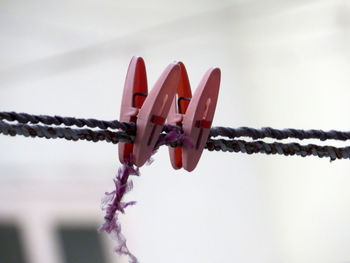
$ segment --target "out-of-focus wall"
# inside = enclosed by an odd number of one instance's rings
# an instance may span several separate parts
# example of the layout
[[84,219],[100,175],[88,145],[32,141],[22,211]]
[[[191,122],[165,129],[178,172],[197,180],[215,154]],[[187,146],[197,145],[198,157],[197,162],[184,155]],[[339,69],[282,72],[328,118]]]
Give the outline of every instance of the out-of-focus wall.
[[[154,83],[165,66],[173,60],[181,60],[186,64],[191,82],[194,88],[206,70],[213,65],[222,68],[222,83],[214,125],[237,127],[241,126],[308,129],[312,128],[350,130],[348,118],[350,91],[350,5],[348,1],[315,0],[297,1],[258,0],[152,1],[15,1],[3,0],[0,7],[0,110],[52,115],[87,117],[110,120],[118,118],[123,84],[129,60],[134,54],[145,58],[150,86]],[[205,152],[197,169],[191,173],[172,170],[165,147],[158,152],[152,165],[141,169],[142,176],[134,179],[135,189],[127,196],[127,200],[137,200],[138,204],[128,209],[122,220],[129,247],[143,263],[169,262],[248,262],[321,263],[350,261],[350,188],[349,161],[331,162],[326,159]],[[29,263],[63,263],[62,250],[55,234],[56,225],[67,224],[79,226],[101,224],[103,215],[99,207],[100,196],[113,188],[112,179],[118,167],[117,146],[105,143],[73,142],[0,136],[0,223],[15,222],[21,230],[25,252]],[[111,252],[113,243],[102,234],[104,250],[111,262],[124,262]]]

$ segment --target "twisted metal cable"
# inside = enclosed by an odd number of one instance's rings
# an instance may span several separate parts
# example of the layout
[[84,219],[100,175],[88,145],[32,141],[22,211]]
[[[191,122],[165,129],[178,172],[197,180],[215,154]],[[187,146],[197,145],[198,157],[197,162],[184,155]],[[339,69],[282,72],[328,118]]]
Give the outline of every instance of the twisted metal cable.
[[[75,129],[70,128],[66,127],[54,127],[39,125],[15,124],[11,124],[4,121],[0,121],[0,134],[12,136],[21,135],[27,137],[36,137],[50,139],[64,139],[72,141],[85,140],[94,142],[105,141],[111,143],[116,144],[120,142],[133,142],[135,138],[134,135],[119,131],[115,132],[108,130]],[[164,133],[160,135],[158,142],[157,147],[164,145],[175,147],[182,145],[182,140],[172,141],[167,138],[167,134]]]
[[319,130],[311,129],[313,130],[290,129],[285,129],[279,130],[268,127],[264,127],[260,129],[257,129],[245,127],[236,128],[220,127],[212,127],[211,129],[210,136],[213,137],[221,136],[230,138],[245,137],[250,137],[254,139],[272,138],[280,140],[290,138],[296,138],[301,140],[306,139],[318,139],[322,141],[329,140],[329,139],[345,141],[350,139],[350,132],[343,132],[334,130],[328,131]]
[[314,155],[320,158],[329,157],[331,161],[338,159],[350,159],[350,147],[341,147],[339,148],[331,146],[322,146],[311,144],[305,145],[301,145],[297,143],[277,143],[279,142],[268,143],[261,141],[257,141],[249,142],[242,140],[225,140],[221,139],[217,140],[209,139],[206,144],[206,148],[210,151],[238,152],[250,154],[256,153],[271,154],[278,154],[287,156],[291,156],[295,155],[303,157]]
[[0,120],[4,120],[12,122],[12,121],[16,121],[22,124],[39,124],[39,123],[47,125],[55,125],[76,126],[80,128],[85,126],[90,128],[111,129],[120,129],[129,132],[135,131],[134,123],[130,123],[120,122],[116,120],[110,121],[99,120],[91,118],[87,119],[70,117],[53,116],[41,115],[33,115],[25,113],[7,112],[0,112]]
[[[210,137],[216,137],[218,136],[230,138],[246,137],[250,137],[255,140],[257,139],[270,138],[281,140],[281,139],[296,138],[301,140],[306,139],[318,139],[322,141],[331,139],[345,141],[350,139],[350,132],[344,132],[332,130],[328,131],[317,130],[285,129],[280,130],[267,127],[257,129],[246,127],[235,128],[223,127],[211,127]],[[31,123],[32,124],[59,125],[83,127],[106,129],[119,129],[133,135],[135,134],[135,125],[132,123],[120,122],[116,120],[110,121],[99,120],[90,118],[88,119],[56,116],[38,115],[31,115],[26,113],[6,112],[0,112],[0,120],[12,121],[16,121],[23,124]],[[168,125],[164,127],[163,131],[167,132],[174,129],[182,130],[180,127]]]
[[53,139],[60,138],[73,141],[84,140],[96,142],[101,141],[105,141],[110,142],[115,144],[119,142],[130,142],[134,140],[134,136],[130,135],[125,132],[112,132],[108,130],[102,130],[80,129],[73,129],[65,127],[54,127],[38,125],[16,124],[10,124],[0,120],[0,134],[8,135],[12,136],[21,135],[27,137],[37,137],[49,139]]
[[[306,145],[301,145],[297,143],[289,143],[285,144],[276,142],[272,143],[266,143],[262,141],[257,141],[249,142],[242,140],[226,140],[220,139],[216,140],[212,139],[208,139],[205,148],[211,151],[238,152],[250,154],[256,153],[273,154],[278,154],[287,156],[294,155],[305,157],[313,155],[321,158],[328,157],[332,160],[341,159],[350,159],[350,147],[339,148],[331,146],[320,146],[312,144]],[[75,141],[82,140],[92,141],[93,142],[104,141],[115,144],[119,142],[132,142],[135,137],[124,132],[114,132],[107,130],[75,129],[58,127],[53,127],[38,125],[16,124],[10,124],[0,120],[0,134],[9,135],[11,136],[22,135],[26,137],[37,137],[49,139],[54,139],[58,138]],[[159,141],[162,142],[158,145],[169,145],[174,147],[183,145],[181,141],[167,141],[166,139],[167,133],[161,133]]]

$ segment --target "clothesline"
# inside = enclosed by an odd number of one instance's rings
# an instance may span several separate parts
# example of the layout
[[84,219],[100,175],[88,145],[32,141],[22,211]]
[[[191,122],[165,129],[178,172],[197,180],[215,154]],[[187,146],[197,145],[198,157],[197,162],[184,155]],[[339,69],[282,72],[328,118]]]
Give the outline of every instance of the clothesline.
[[[302,145],[296,142],[288,143],[273,142],[269,143],[256,139],[272,138],[278,140],[293,138],[301,140],[308,139],[318,139],[322,141],[329,140],[338,140],[343,141],[350,140],[350,132],[313,130],[287,129],[280,130],[267,127],[259,129],[244,127],[237,128],[221,127],[212,127],[205,148],[210,151],[238,152],[250,154],[256,153],[273,154],[278,154],[288,156],[295,155],[304,157],[308,156],[327,157],[332,160],[341,159],[350,159],[350,147],[344,147],[324,146],[312,144]],[[50,139],[64,139],[73,141],[84,140],[95,142],[104,141],[116,144],[120,142],[131,142],[135,139],[136,126],[132,123],[120,122],[116,120],[110,121],[57,116],[37,115],[33,115],[25,113],[7,112],[0,112],[0,134],[13,136],[20,135],[27,137],[36,137]],[[182,131],[181,127],[168,125],[165,125],[158,141],[157,147],[164,145],[168,145],[174,147],[182,145],[181,139],[175,140],[165,140],[166,136],[170,131],[175,132],[181,137]],[[238,140],[233,138],[250,137],[253,141]],[[221,136],[218,140],[213,138]],[[69,128],[75,126],[78,128]]]

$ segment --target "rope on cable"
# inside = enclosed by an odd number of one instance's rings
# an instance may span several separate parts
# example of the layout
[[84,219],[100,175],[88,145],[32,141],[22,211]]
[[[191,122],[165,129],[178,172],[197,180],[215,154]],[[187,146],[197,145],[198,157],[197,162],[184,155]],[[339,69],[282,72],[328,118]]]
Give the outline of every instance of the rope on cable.
[[120,129],[126,131],[134,131],[135,127],[133,123],[125,123],[117,121],[106,121],[93,119],[91,118],[87,119],[68,117],[55,116],[39,115],[31,115],[26,113],[6,112],[0,112],[0,119],[12,122],[12,121],[16,121],[23,124],[28,124],[26,123],[35,124],[39,124],[39,123],[47,125],[55,125],[76,126],[80,128],[84,127],[106,129],[110,128],[111,129]]
[[[267,127],[259,129],[244,127],[237,128],[221,127],[211,127],[210,137],[218,137],[218,136],[230,138],[245,137],[250,137],[255,140],[257,139],[270,138],[276,139],[278,140],[290,138],[296,138],[301,140],[306,139],[318,139],[322,141],[331,139],[345,141],[350,139],[350,132],[344,132],[332,130],[330,131],[315,130],[285,129],[280,130]],[[39,115],[31,115],[26,113],[6,112],[0,112],[0,120],[5,120],[10,122],[15,121],[24,124],[36,124],[55,125],[76,126],[80,128],[84,127],[106,129],[119,129],[131,134],[135,135],[135,125],[132,123],[120,122],[116,120],[110,121],[92,119],[92,118],[87,119],[79,118],[55,116]],[[167,132],[169,128],[165,126],[164,131]]]
[[[296,155],[304,157],[313,155],[321,158],[327,157],[332,160],[339,159],[350,159],[350,147],[344,147],[322,146],[311,144],[305,145],[301,145],[297,143],[280,143],[278,142],[268,143],[261,141],[255,141],[249,142],[242,140],[233,140],[233,138],[242,137],[250,137],[255,140],[264,138],[285,139],[289,138],[306,139],[318,139],[322,141],[330,139],[345,141],[350,139],[350,132],[313,130],[308,130],[286,129],[281,130],[270,128],[255,129],[245,127],[237,128],[213,127],[206,145],[206,149],[210,151],[238,152],[250,154],[256,153],[273,154],[278,154],[287,156]],[[54,139],[59,138],[76,141],[81,140],[94,141],[92,142],[105,141],[115,144],[119,142],[133,142],[135,133],[135,125],[132,123],[127,123],[116,121],[105,121],[93,119],[86,119],[67,117],[39,115],[32,115],[24,113],[8,112],[0,112],[0,133],[13,136],[20,135],[27,137],[37,137],[49,139]],[[169,142],[163,138],[171,131],[182,133],[181,127],[166,125],[160,137],[160,142],[158,146],[165,145],[169,145],[173,147],[179,146],[183,143],[179,140]],[[218,139],[212,139],[218,136],[230,138],[232,140]],[[91,128],[99,128],[98,130],[86,129],[85,126]],[[79,129],[68,128],[76,125]],[[123,131],[112,131],[108,129],[117,129]],[[56,127],[54,126],[64,125],[69,127]],[[19,123],[9,123],[15,121]]]
[[129,135],[124,132],[112,132],[108,130],[102,130],[80,129],[73,129],[65,127],[54,127],[38,125],[14,124],[10,124],[6,122],[0,120],[0,133],[7,135],[13,136],[20,135],[27,137],[36,137],[50,139],[55,139],[59,138],[63,139],[76,141],[81,140],[94,141],[92,142],[105,141],[110,142],[115,144],[119,142],[131,142],[134,136]]

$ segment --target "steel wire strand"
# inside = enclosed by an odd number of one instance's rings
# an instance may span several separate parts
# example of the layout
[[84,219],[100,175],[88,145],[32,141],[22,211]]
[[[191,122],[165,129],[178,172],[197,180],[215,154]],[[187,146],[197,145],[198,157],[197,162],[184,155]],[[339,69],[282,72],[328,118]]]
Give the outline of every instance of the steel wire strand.
[[[271,138],[279,140],[290,138],[296,138],[301,140],[306,139],[318,139],[322,141],[331,139],[345,141],[350,139],[350,132],[345,132],[333,130],[329,131],[317,130],[313,129],[309,130],[295,129],[276,129],[268,127],[264,127],[260,129],[245,127],[234,128],[217,126],[219,127],[211,127],[210,137],[218,137],[218,136],[230,138],[232,139],[240,137],[252,137],[254,140],[266,138]],[[16,121],[22,124],[28,124],[26,123],[36,124],[41,123],[47,125],[59,125],[83,127],[86,126],[90,128],[111,129],[120,129],[130,134],[135,135],[135,127],[134,123],[120,122],[116,120],[110,121],[99,120],[90,118],[88,119],[56,116],[38,115],[33,115],[25,113],[7,112],[0,112],[0,120],[12,121]],[[181,127],[168,125],[164,127],[163,131],[167,132],[170,130],[177,129],[181,132]]]
[[126,131],[134,131],[134,123],[120,122],[116,120],[110,121],[99,120],[91,118],[87,119],[70,117],[53,116],[41,115],[34,115],[25,113],[9,112],[0,112],[0,120],[5,120],[11,122],[16,121],[22,124],[39,124],[39,123],[47,125],[55,125],[76,126],[80,128],[86,126],[90,128],[111,129],[120,129]]
[[247,127],[234,128],[224,127],[211,127],[210,137],[214,137],[221,136],[230,138],[245,137],[250,137],[255,140],[257,139],[270,138],[281,140],[282,139],[292,138],[296,138],[301,140],[306,139],[318,139],[322,141],[329,140],[329,139],[345,141],[350,139],[350,132],[344,132],[333,130],[327,131],[311,129],[312,130],[290,129],[283,129],[281,130],[268,127],[264,127],[260,129],[256,129]]
[[0,120],[0,133],[7,135],[13,136],[20,135],[27,137],[37,137],[49,139],[53,139],[60,138],[73,141],[84,140],[96,142],[99,141],[105,141],[114,143],[123,142],[130,142],[134,140],[134,136],[130,135],[125,132],[114,132],[107,130],[76,129],[72,129],[67,127],[54,127],[38,125],[16,124],[10,124]]
[[[17,124],[8,123],[0,120],[0,134],[12,136],[21,135],[27,137],[36,137],[50,139],[64,139],[72,141],[85,140],[94,142],[105,141],[111,143],[116,144],[120,142],[133,142],[135,138],[134,134],[129,134],[125,132],[119,131],[118,132],[107,130],[94,130],[83,128],[85,129],[74,129],[66,127],[55,127],[39,125]],[[157,147],[164,145],[170,146],[174,147],[181,146],[184,139],[177,129],[174,129],[173,132],[176,131],[180,134],[177,135],[178,140],[172,140],[173,134],[169,133],[164,133],[160,134],[157,145]]]
[[[345,147],[339,148],[331,146],[322,146],[311,144],[305,145],[301,145],[297,143],[287,143],[287,144],[276,142],[272,143],[268,143],[261,141],[248,142],[243,140],[228,140],[220,139],[216,140],[212,139],[207,140],[206,147],[209,151],[238,152],[250,154],[256,153],[273,154],[279,154],[287,156],[296,155],[304,157],[313,155],[321,158],[328,157],[332,160],[341,159],[350,159],[350,147]],[[75,129],[59,127],[53,127],[37,125],[15,124],[10,124],[0,120],[0,133],[12,136],[21,135],[27,137],[37,137],[51,139],[61,138],[63,139],[76,141],[81,140],[94,141],[92,142],[105,141],[115,144],[119,142],[132,142],[135,137],[124,132],[114,132],[107,130]],[[180,140],[174,141],[166,139],[167,133],[161,133],[159,140],[162,145],[169,145],[173,147],[179,146],[183,143]]]
[[212,139],[209,139],[206,144],[206,148],[210,151],[238,152],[250,154],[256,153],[273,154],[278,154],[287,156],[291,156],[295,155],[303,157],[312,156],[316,156],[320,158],[329,157],[331,161],[338,159],[350,159],[350,147],[344,147],[322,146],[311,144],[305,145],[301,145],[297,143],[280,143],[278,142],[268,143],[261,141],[255,141],[249,142],[242,140],[228,140],[220,139],[216,140]]

